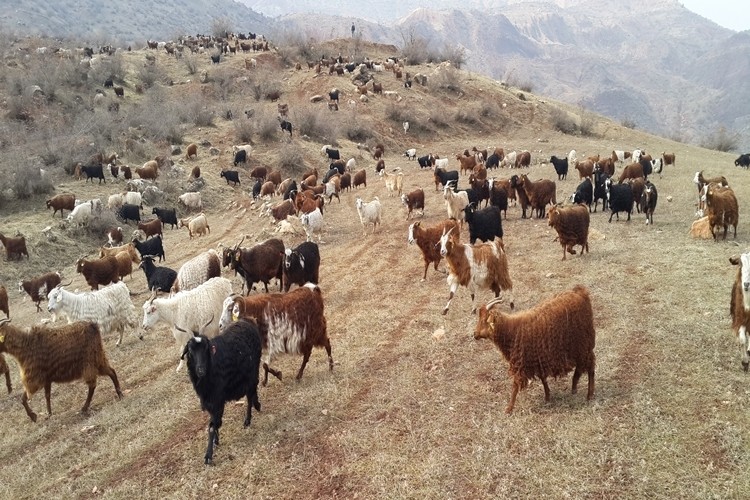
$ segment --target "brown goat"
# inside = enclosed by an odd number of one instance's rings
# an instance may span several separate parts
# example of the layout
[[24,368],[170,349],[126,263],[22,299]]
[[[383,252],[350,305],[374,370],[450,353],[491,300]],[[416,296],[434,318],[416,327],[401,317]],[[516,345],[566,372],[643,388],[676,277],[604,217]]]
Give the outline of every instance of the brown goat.
[[517,154],[515,166],[517,168],[525,167],[529,167],[531,160],[531,156],[529,151],[523,151]]
[[128,275],[132,278],[132,265],[133,263],[130,254],[126,251],[121,251],[114,256],[117,261],[118,271],[118,277],[121,279]]
[[576,251],[572,248],[576,245],[581,245],[581,255],[583,255],[584,251],[588,253],[588,235],[590,220],[588,208],[583,203],[568,207],[553,206],[548,213],[549,225],[555,229],[558,235],[558,239],[562,247],[563,252],[563,256],[562,260],[566,260],[566,252],[576,255]]
[[329,370],[333,370],[333,361],[330,342],[327,332],[327,323],[324,313],[324,304],[320,288],[316,285],[306,284],[287,293],[258,294],[246,297],[236,295],[224,302],[226,309],[222,311],[221,326],[236,312],[239,318],[251,319],[257,323],[261,335],[265,357],[263,364],[264,374],[263,386],[267,384],[269,372],[281,381],[282,373],[269,366],[274,356],[280,353],[303,354],[302,364],[296,376],[297,381],[301,378],[314,347],[324,347],[328,356]]
[[54,208],[53,217],[54,217],[57,211],[61,211],[61,218],[64,218],[64,209],[71,211],[75,208],[75,202],[76,196],[73,194],[58,194],[47,200],[46,203],[47,208]]
[[191,177],[195,179],[199,178],[201,176],[201,172],[200,167],[196,165],[197,166],[194,166],[191,172]]
[[279,203],[270,208],[271,213],[274,219],[278,221],[285,220],[288,216],[296,213],[296,207],[293,199],[290,198]]
[[427,272],[430,264],[432,263],[436,272],[442,258],[439,245],[441,236],[445,231],[453,229],[457,230],[458,224],[455,219],[447,219],[437,225],[422,229],[420,220],[414,223],[409,227],[408,243],[412,244],[416,242],[422,253],[425,265],[423,277],[421,281],[425,281]]
[[7,237],[0,233],[0,240],[5,248],[6,252],[6,259],[11,260],[15,254],[18,256],[18,260],[21,260],[23,254],[29,259],[29,255],[26,246],[25,238],[23,236],[15,237]]
[[197,153],[198,145],[194,143],[189,144],[186,149],[186,154],[185,158],[190,160],[192,156],[193,157],[197,158]]
[[118,269],[118,264],[117,259],[113,256],[107,256],[100,259],[88,261],[82,258],[76,261],[76,271],[83,275],[88,285],[94,290],[98,290],[99,285],[106,285],[110,283],[115,283],[119,281]]
[[163,225],[159,218],[156,218],[149,221],[143,222],[138,222],[138,230],[143,231],[145,238],[157,235],[163,235],[162,231]]
[[523,189],[527,195],[532,212],[535,210],[539,219],[546,217],[546,206],[549,204],[556,204],[556,186],[555,182],[547,179],[543,179],[533,182],[529,180],[526,174],[520,175],[520,182],[516,184]]
[[115,370],[109,364],[103,345],[99,328],[95,322],[78,322],[55,328],[35,326],[26,331],[9,325],[10,319],[2,319],[0,323],[0,354],[6,352],[14,357],[20,366],[21,380],[25,390],[21,402],[31,420],[36,423],[37,415],[31,408],[28,401],[39,389],[44,388],[48,415],[52,415],[50,398],[52,383],[64,383],[83,379],[88,386],[88,396],[80,412],[87,414],[97,383],[97,376],[109,376],[113,382],[118,399],[123,397]]
[[593,397],[595,386],[595,333],[592,307],[588,291],[585,287],[578,285],[572,290],[563,292],[556,296],[541,303],[529,310],[512,314],[508,314],[492,309],[499,300],[493,300],[480,308],[478,321],[474,333],[474,339],[489,339],[493,341],[509,364],[509,372],[513,378],[513,387],[510,401],[505,411],[510,414],[513,410],[518,392],[528,385],[529,380],[536,378],[541,380],[545,394],[545,403],[550,401],[550,393],[547,378],[564,376],[575,368],[572,380],[572,393],[576,394],[578,381],[583,373],[588,373],[588,384],[587,401]]
[[4,356],[0,353],[0,375],[4,374],[6,381],[6,385],[9,395],[12,391],[12,387],[10,375],[10,371]]
[[142,179],[155,180],[158,175],[158,162],[155,160],[150,160],[140,167],[135,167],[135,173]]
[[7,290],[4,286],[0,285],[0,311],[4,312],[7,318],[9,318],[9,307]]
[[579,179],[583,179],[587,177],[592,177],[595,163],[589,159],[582,162],[576,162],[575,166],[574,168],[579,171]]
[[61,277],[59,273],[55,272],[48,272],[30,279],[21,281],[19,283],[19,292],[27,294],[36,305],[37,312],[41,312],[40,302],[46,299],[48,293],[61,283]]
[[627,179],[633,179],[641,177],[645,179],[645,177],[643,169],[643,165],[640,163],[633,163],[626,166],[621,173],[621,174],[617,183],[621,184]]
[[352,186],[356,189],[361,185],[365,187],[367,186],[366,175],[366,171],[364,168],[353,174],[352,180]]
[[713,232],[716,227],[724,227],[723,239],[726,240],[727,231],[729,226],[733,226],[735,239],[739,213],[737,200],[733,190],[729,187],[724,187],[717,184],[711,183],[706,186],[706,192],[705,197],[708,214],[709,226],[715,241],[717,240],[717,233]]

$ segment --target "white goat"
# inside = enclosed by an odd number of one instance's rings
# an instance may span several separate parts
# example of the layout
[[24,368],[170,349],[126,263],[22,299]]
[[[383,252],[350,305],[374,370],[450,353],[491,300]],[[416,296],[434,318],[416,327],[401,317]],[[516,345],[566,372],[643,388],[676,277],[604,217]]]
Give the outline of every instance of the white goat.
[[366,228],[368,224],[373,223],[373,229],[372,233],[374,234],[377,225],[381,223],[381,219],[382,207],[378,197],[375,197],[371,202],[364,203],[361,198],[357,197],[356,202],[356,206],[363,228],[364,234],[366,234]]
[[300,221],[304,229],[307,236],[307,241],[312,241],[312,237],[316,232],[318,235],[318,243],[321,243],[321,236],[323,228],[323,217],[319,207],[315,209],[315,210],[309,213],[304,213],[300,215]]

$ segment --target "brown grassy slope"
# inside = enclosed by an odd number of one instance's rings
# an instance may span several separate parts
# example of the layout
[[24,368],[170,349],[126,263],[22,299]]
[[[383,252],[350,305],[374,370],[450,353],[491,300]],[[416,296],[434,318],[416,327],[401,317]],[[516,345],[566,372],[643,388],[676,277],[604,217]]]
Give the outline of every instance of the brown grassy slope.
[[[591,289],[597,332],[597,392],[593,402],[569,394],[570,377],[551,382],[552,402],[544,405],[541,384],[534,383],[520,395],[513,416],[504,415],[511,385],[504,362],[492,344],[473,341],[469,293],[461,288],[446,318],[439,314],[448,296],[444,275],[431,270],[423,284],[420,250],[406,245],[405,210],[373,174],[373,159],[359,156],[353,142],[338,138],[342,151],[368,168],[368,188],[345,194],[326,209],[321,279],[336,368],[329,374],[323,353],[315,351],[300,383],[292,381],[301,359],[281,356],[275,363],[286,375],[259,391],[263,407],[249,429],[242,429],[243,404],[229,404],[214,467],[202,467],[206,422],[185,373],[174,373],[179,350],[165,325],[147,333],[143,342],[130,334],[118,349],[112,336],[104,340],[126,395],[119,403],[108,380],[102,378],[88,418],[77,414],[86,392],[81,383],[53,387],[53,417],[32,424],[19,405],[18,370],[11,360],[14,395],[0,397],[0,470],[0,497],[183,497],[217,493],[223,497],[400,497],[419,498],[536,497],[737,497],[747,490],[748,397],[726,311],[734,272],[726,258],[748,246],[748,228],[741,217],[737,238],[718,243],[688,239],[696,197],[692,177],[697,169],[727,176],[742,204],[750,189],[728,156],[645,135],[602,120],[591,138],[568,137],[551,130],[545,116],[554,105],[531,96],[526,102],[477,75],[463,75],[462,96],[429,88],[399,89],[404,110],[424,118],[439,111],[449,126],[405,136],[398,122],[386,118],[387,101],[380,96],[356,108],[387,146],[386,165],[403,168],[406,187],[423,186],[427,195],[426,225],[441,220],[446,212],[429,174],[399,155],[410,146],[448,156],[476,144],[529,149],[537,160],[575,148],[581,154],[642,147],[653,152],[675,150],[679,164],[653,180],[661,193],[652,228],[640,216],[608,225],[606,213],[592,214],[591,253],[561,262],[555,235],[544,220],[521,220],[519,208],[511,208],[504,226],[517,308],[523,309],[579,282]],[[247,206],[244,188],[232,188],[217,177],[220,168],[231,164],[232,123],[217,118],[215,127],[188,130],[185,142],[208,140],[222,152],[214,158],[201,146],[198,161],[181,161],[185,177],[194,163],[201,164],[209,183],[205,208],[213,231],[207,237],[189,240],[185,231],[166,231],[167,265],[175,268],[199,251],[249,235],[250,242],[270,236],[273,227]],[[307,106],[309,96],[336,86],[351,94],[346,79],[283,69],[284,95],[294,114]],[[277,141],[257,142],[254,162],[275,165],[282,148],[300,147],[309,165],[325,166],[319,155],[320,141],[284,140],[279,132]],[[384,206],[384,224],[373,236],[363,236],[354,205],[356,196],[379,197]],[[89,243],[73,252],[45,256],[34,246],[30,262],[1,264],[18,275],[41,260],[73,277],[72,260],[92,250]],[[30,209],[2,216],[0,224],[18,226],[29,235],[52,221],[41,200],[34,199]],[[495,102],[502,114],[480,124],[455,123],[455,111],[481,106]],[[16,325],[27,325],[46,317],[12,292],[11,314]],[[63,181],[83,197],[106,196],[117,189]],[[126,280],[138,309],[145,299],[145,281],[141,272]],[[578,181],[574,171],[557,185],[559,201],[573,192]],[[555,178],[551,165],[534,164],[531,178]],[[246,98],[230,102],[231,106],[276,107]],[[165,60],[176,81],[186,79],[178,64]],[[38,393],[31,404],[42,412],[44,398]],[[384,87],[395,89],[396,80],[383,74]],[[170,92],[200,86],[196,83],[171,87]],[[284,237],[287,246],[299,243],[302,237]],[[71,287],[86,288],[78,276]],[[344,120],[345,109],[329,119]]]

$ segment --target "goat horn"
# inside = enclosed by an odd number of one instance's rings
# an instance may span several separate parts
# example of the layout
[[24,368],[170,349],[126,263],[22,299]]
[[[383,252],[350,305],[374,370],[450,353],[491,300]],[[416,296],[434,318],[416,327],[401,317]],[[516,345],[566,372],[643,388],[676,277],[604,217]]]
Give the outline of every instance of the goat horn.
[[7,323],[10,323],[11,319],[9,318],[2,318],[4,319],[0,319],[0,327]]
[[72,278],[67,284],[58,284],[57,288],[58,287],[66,287],[71,285],[73,280]]
[[181,328],[175,323],[174,326],[175,329],[184,333],[187,333],[187,331]]
[[491,300],[485,306],[487,310],[491,309],[493,307],[498,304],[502,302],[502,298],[498,297]]

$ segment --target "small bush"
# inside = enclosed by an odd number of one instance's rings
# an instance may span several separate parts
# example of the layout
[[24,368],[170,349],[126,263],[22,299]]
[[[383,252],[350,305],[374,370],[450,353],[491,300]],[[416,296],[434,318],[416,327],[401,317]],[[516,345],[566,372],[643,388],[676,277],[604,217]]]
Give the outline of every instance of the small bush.
[[235,139],[238,144],[250,144],[255,130],[255,124],[253,120],[247,119],[244,116],[233,121]]
[[459,122],[469,125],[476,125],[481,123],[475,109],[460,107],[456,112],[454,116],[454,119]]
[[299,177],[306,169],[303,152],[300,148],[293,144],[279,149],[279,168],[284,172],[284,176]]
[[430,55],[427,40],[421,37],[416,36],[413,31],[408,34],[401,33],[403,43],[402,44],[401,53],[409,65],[417,65],[425,63],[428,59]]
[[441,60],[450,62],[455,68],[460,69],[466,62],[466,53],[465,48],[459,45],[446,45],[443,49],[441,56]]
[[388,119],[398,123],[399,127],[404,121],[414,121],[410,112],[410,109],[392,102],[389,102],[386,106],[385,111],[385,115]]
[[626,118],[621,121],[621,125],[626,128],[631,129],[636,129],[637,126],[636,121],[630,118]]
[[[86,228],[89,234],[96,238],[102,238],[109,229],[116,228],[119,226],[123,226],[123,233],[125,233],[125,226],[120,222],[118,220],[114,212],[108,209],[104,208],[98,213],[93,210]],[[129,242],[130,234],[123,234],[124,240],[125,238]]]
[[276,139],[280,129],[278,120],[271,113],[262,112],[260,113],[256,113],[256,119],[255,117],[258,135],[263,142],[270,142]]
[[727,152],[735,150],[738,148],[739,140],[739,135],[736,133],[729,133],[725,127],[721,126],[718,130],[704,139],[700,145],[705,148],[723,152]]
[[568,113],[560,109],[554,109],[551,114],[551,125],[560,132],[571,135],[576,134],[578,127],[573,117]]
[[15,168],[14,177],[13,190],[19,199],[25,199],[35,194],[45,194],[50,193],[55,189],[48,172],[43,176],[38,166],[26,166],[22,165]]
[[462,91],[462,80],[460,72],[451,66],[441,67],[435,74],[431,81],[434,87],[439,89],[457,92]]
[[446,115],[444,109],[434,107],[430,110],[429,121],[439,128],[445,128],[449,126]]
[[331,112],[326,108],[315,106],[308,106],[295,109],[291,121],[301,136],[305,135],[313,139],[324,141],[336,135],[335,126],[335,121],[331,119]]
[[366,123],[363,119],[353,112],[341,123],[342,132],[349,140],[363,143],[374,136],[374,132],[370,123]]
[[165,82],[168,78],[165,72],[159,67],[155,65],[144,65],[137,72],[137,77],[140,81],[144,89],[148,89],[154,86],[158,82]]
[[211,32],[214,37],[226,37],[230,33],[234,32],[232,21],[227,17],[220,17],[212,19],[211,24]]
[[182,61],[189,75],[193,75],[197,73],[198,65],[199,64],[198,57],[190,51],[185,51],[185,53],[182,57]]

